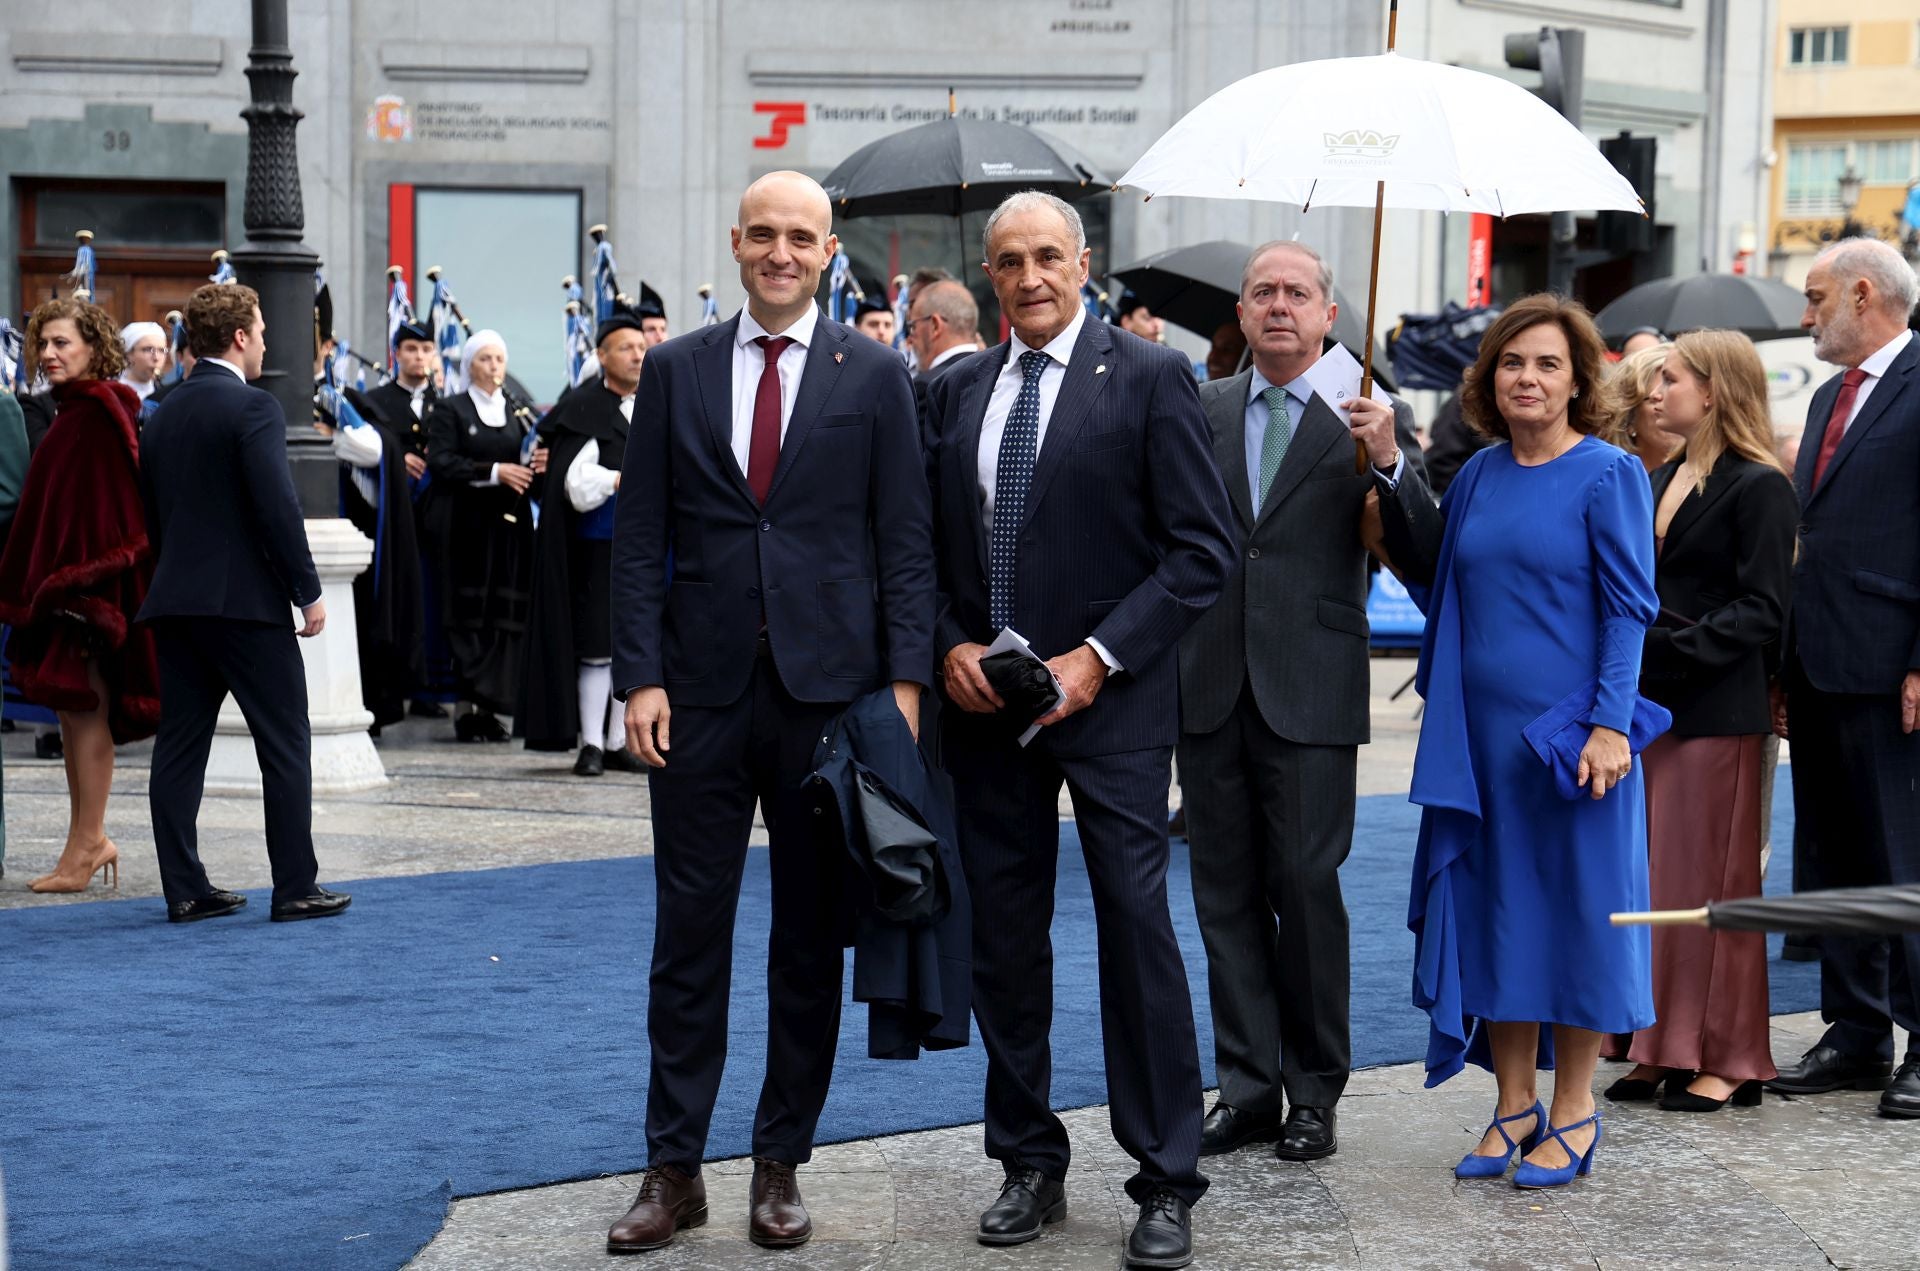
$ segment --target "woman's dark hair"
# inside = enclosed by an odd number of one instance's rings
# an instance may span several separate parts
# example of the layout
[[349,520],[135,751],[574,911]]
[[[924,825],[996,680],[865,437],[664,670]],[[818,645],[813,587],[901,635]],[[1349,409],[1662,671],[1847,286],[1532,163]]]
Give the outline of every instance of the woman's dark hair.
[[1465,373],[1461,395],[1462,414],[1468,424],[1483,435],[1511,442],[1511,430],[1498,409],[1494,381],[1497,362],[1506,345],[1525,330],[1546,322],[1558,325],[1568,341],[1576,396],[1569,402],[1568,422],[1576,431],[1587,435],[1604,434],[1610,421],[1604,394],[1600,391],[1605,380],[1606,346],[1587,308],[1579,302],[1552,293],[1537,293],[1513,303],[1484,333],[1475,362]]
[[117,378],[125,368],[126,363],[117,325],[104,310],[88,301],[75,298],[47,300],[34,310],[28,321],[23,350],[26,372],[29,380],[38,373],[38,353],[43,330],[48,322],[64,319],[73,321],[80,338],[89,348],[90,356],[86,377],[107,380]]

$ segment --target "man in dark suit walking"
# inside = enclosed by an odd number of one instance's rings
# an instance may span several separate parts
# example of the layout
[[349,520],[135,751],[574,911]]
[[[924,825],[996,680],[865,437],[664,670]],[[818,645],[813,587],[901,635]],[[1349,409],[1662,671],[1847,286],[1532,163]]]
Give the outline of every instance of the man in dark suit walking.
[[[1350,851],[1355,811],[1357,747],[1369,739],[1368,570],[1359,524],[1368,492],[1377,488],[1384,513],[1421,520],[1438,538],[1438,514],[1423,478],[1410,408],[1355,398],[1343,412],[1317,392],[1309,380],[1335,316],[1330,269],[1304,244],[1277,241],[1255,249],[1245,266],[1238,315],[1254,361],[1248,371],[1200,386],[1216,457],[1235,511],[1236,566],[1220,602],[1188,632],[1179,649],[1182,735],[1179,747],[1196,911],[1206,948],[1220,1098],[1203,1123],[1203,1156],[1278,1138],[1281,1159],[1311,1161],[1336,1151],[1335,1109],[1350,1068],[1348,926],[1337,870]],[[1371,471],[1355,474],[1355,438],[1367,448]]]
[[[1855,238],[1833,244],[1818,257],[1806,280],[1807,311],[1802,319],[1822,360],[1847,369],[1815,393],[1794,473],[1801,511],[1782,701],[1776,697],[1776,731],[1791,730],[1797,838],[1811,853],[1799,881],[1811,888],[1920,883],[1920,481],[1920,343],[1906,325],[1920,292],[1912,267],[1885,242]],[[1766,1085],[1786,1093],[1811,1094],[1840,1088],[1881,1089],[1881,1115],[1920,1118],[1920,933],[1891,938],[1821,937],[1822,1017],[1830,1025],[1820,1042]],[[1889,1086],[1894,1025],[1909,1030],[1905,1056]]]
[[[1019,1244],[1064,1215],[1069,1138],[1049,1105],[1053,906],[1061,784],[1070,791],[1094,897],[1098,932],[1102,1028],[1114,1137],[1140,1165],[1126,1189],[1141,1210],[1126,1251],[1130,1266],[1183,1267],[1192,1255],[1188,1210],[1207,1187],[1197,1168],[1201,1090],[1190,998],[1168,911],[1166,803],[1178,714],[1174,642],[1217,597],[1230,565],[1229,509],[1187,363],[1179,355],[1087,317],[1078,300],[1090,260],[1082,224],[1068,203],[1028,191],[1006,199],[987,221],[985,262],[1013,340],[963,364],[933,385],[937,416],[936,527],[942,597],[935,637],[947,699],[943,753],[956,788],[961,847],[975,910],[974,1009],[989,1059],[985,1109],[987,1153],[1007,1171],[1000,1197],[982,1214],[978,1239],[987,1244]],[[987,643],[1011,626],[1048,660],[1066,695],[1028,747],[996,712],[1002,703],[980,668]]]
[[[260,375],[265,329],[254,290],[238,284],[210,284],[192,294],[185,315],[196,368],[145,424],[141,439],[141,481],[156,570],[139,618],[154,627],[163,710],[152,759],[149,799],[169,921],[188,922],[232,913],[246,898],[211,886],[197,853],[197,817],[219,709],[231,691],[251,730],[262,773],[266,842],[274,879],[271,919],[287,921],[337,915],[351,898],[319,887],[311,829],[311,739],[304,663],[295,636],[312,637],[323,629],[327,616],[288,466],[285,418],[274,396],[247,383]],[[290,618],[297,607],[303,622],[296,633]]]
[[749,302],[734,318],[666,342],[646,355],[621,472],[612,551],[613,685],[625,702],[628,741],[650,768],[657,908],[648,1015],[651,1055],[646,1124],[649,1167],[633,1207],[608,1232],[612,1252],[658,1249],[708,1214],[700,1167],[725,1057],[733,922],[756,801],[768,825],[773,893],[766,1072],[754,1129],[749,1238],[764,1246],[797,1246],[812,1235],[793,1169],[807,1160],[831,1075],[842,996],[841,858],[815,842],[800,789],[826,725],[852,700],[890,685],[901,713],[917,729],[919,698],[932,670],[933,581],[929,505],[908,372],[896,353],[822,316],[812,297],[836,246],[826,192],[798,172],[764,175],[744,193],[731,240]]

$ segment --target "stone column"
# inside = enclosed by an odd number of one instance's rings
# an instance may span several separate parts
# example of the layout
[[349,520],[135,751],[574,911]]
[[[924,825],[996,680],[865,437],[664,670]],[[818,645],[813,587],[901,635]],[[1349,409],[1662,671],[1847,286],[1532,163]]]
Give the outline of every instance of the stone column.
[[[367,731],[373,718],[363,705],[355,639],[353,579],[370,564],[374,545],[345,519],[333,518],[306,520],[310,547],[321,582],[329,621],[322,635],[299,642],[304,657],[311,724],[313,789],[316,797],[381,787],[388,779]],[[206,787],[208,794],[258,795],[261,790],[260,772],[247,724],[230,696],[222,708],[208,764]]]

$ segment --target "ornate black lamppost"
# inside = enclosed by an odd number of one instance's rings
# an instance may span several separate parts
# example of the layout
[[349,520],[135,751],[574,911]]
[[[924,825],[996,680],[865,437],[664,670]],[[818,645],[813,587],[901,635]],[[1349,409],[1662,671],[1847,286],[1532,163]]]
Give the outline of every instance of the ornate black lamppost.
[[293,68],[286,0],[252,0],[252,41],[246,73],[251,87],[251,103],[242,113],[249,128],[249,151],[243,220],[248,239],[231,257],[239,280],[257,290],[266,327],[266,361],[259,384],[277,397],[287,418],[289,456],[295,488],[307,518],[326,518],[339,516],[337,464],[324,440],[311,428],[315,340],[314,307],[317,254],[302,241],[304,214],[294,132],[303,114],[292,105]]

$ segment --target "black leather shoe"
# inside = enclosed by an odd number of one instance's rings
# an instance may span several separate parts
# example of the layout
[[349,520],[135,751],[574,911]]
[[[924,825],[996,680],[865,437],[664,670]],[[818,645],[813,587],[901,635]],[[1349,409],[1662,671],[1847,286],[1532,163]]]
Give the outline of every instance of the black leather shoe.
[[235,893],[217,890],[207,896],[173,903],[168,906],[168,921],[172,923],[187,923],[226,915],[237,911],[247,903],[247,898]]
[[625,748],[611,748],[604,753],[604,768],[611,771],[643,774],[648,771],[647,764]]
[[475,712],[458,717],[455,721],[455,733],[458,740],[465,742],[493,743],[508,741],[508,734],[496,716],[490,713]]
[[1270,1142],[1280,1138],[1281,1126],[1278,1116],[1264,1116],[1245,1111],[1219,1101],[1203,1120],[1199,1153],[1203,1157],[1229,1153],[1250,1142]]
[[1881,1116],[1908,1119],[1920,1119],[1920,1056],[1909,1054],[1904,1060],[1880,1099],[1878,1109]]
[[323,888],[317,888],[313,895],[294,901],[272,904],[270,915],[273,922],[293,921],[334,916],[344,911],[352,902],[349,894],[331,892]]
[[1279,1159],[1293,1161],[1311,1161],[1329,1156],[1337,1152],[1336,1113],[1334,1109],[1296,1105],[1288,1111],[1275,1154]]
[[1157,1188],[1141,1206],[1139,1217],[1128,1239],[1126,1251],[1126,1266],[1130,1268],[1179,1268],[1187,1266],[1192,1260],[1192,1247],[1188,1204],[1168,1190]]
[[415,699],[409,705],[408,712],[410,716],[417,718],[441,719],[446,718],[448,712],[444,706],[439,703],[422,699]]
[[591,745],[582,745],[572,770],[574,775],[592,777],[601,776],[605,771],[604,752],[600,747]]
[[1808,1050],[1797,1064],[1780,1071],[1775,1078],[1764,1083],[1767,1089],[1786,1094],[1817,1094],[1844,1088],[1860,1090],[1881,1090],[1887,1087],[1892,1066],[1890,1061],[1853,1057],[1821,1042]]
[[1036,1239],[1044,1225],[1061,1221],[1067,1215],[1063,1180],[1051,1179],[1034,1169],[1009,1170],[998,1199],[981,1214],[977,1239],[981,1244],[999,1246],[1020,1244]]
[[35,735],[35,757],[42,760],[61,759],[64,755],[63,741],[59,732],[49,732]]

